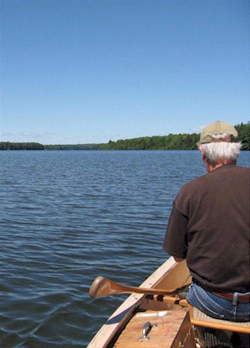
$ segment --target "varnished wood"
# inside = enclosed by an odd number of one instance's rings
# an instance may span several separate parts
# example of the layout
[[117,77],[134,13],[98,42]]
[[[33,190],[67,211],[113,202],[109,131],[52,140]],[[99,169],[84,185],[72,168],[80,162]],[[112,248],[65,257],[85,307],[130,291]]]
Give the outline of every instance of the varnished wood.
[[175,292],[178,289],[156,289],[137,287],[128,286],[116,283],[110,280],[101,276],[98,276],[93,282],[89,291],[89,295],[93,298],[100,297],[108,295],[120,294],[125,293],[133,293],[148,294],[163,295]]
[[165,276],[159,281],[155,288],[158,289],[160,288],[168,290],[169,289],[177,289],[182,288],[191,284],[192,280],[190,274],[190,272],[187,266],[186,261],[181,261],[183,262],[175,263],[174,266],[174,271],[167,272]]
[[[175,289],[184,287],[190,283],[189,272],[185,261],[177,264],[172,257],[158,269],[138,288],[124,286],[113,282],[115,285],[106,288],[101,286],[101,294],[109,294],[118,291],[120,293],[125,291],[134,292],[128,298],[114,313],[103,326],[89,344],[87,348],[105,348],[109,347],[122,348],[134,348],[141,347],[160,348],[164,347],[169,348],[195,348],[195,341],[192,326],[201,326],[250,334],[250,323],[241,325],[237,323],[222,321],[211,318],[204,320],[193,316],[193,311],[190,309],[190,320],[187,310],[187,301],[184,299],[180,299],[176,302],[177,293],[172,296],[167,295]],[[152,326],[151,330],[148,335],[149,340],[141,342],[138,340],[142,334],[143,325],[149,320]],[[150,293],[148,289],[159,289],[161,296],[152,291],[152,295],[145,295]],[[167,315],[163,317],[157,315],[158,311],[167,311]],[[98,286],[96,292],[95,288],[91,293],[94,297],[98,295]],[[139,293],[135,293],[135,289],[140,289]],[[162,289],[164,289],[164,296],[163,294]]]
[[[144,300],[145,296],[144,294],[131,294],[128,298],[113,314],[97,333],[91,341],[88,346],[88,348],[106,348],[112,339],[123,326],[127,324],[132,315],[132,313],[136,307],[140,305]],[[171,257],[154,272],[141,286],[147,288],[156,288],[162,282],[169,272],[174,272],[178,273],[178,269],[180,268],[180,264],[177,264],[172,257]],[[179,278],[179,283],[183,282]],[[176,273],[176,279],[179,277]],[[178,284],[178,281],[175,282]],[[146,302],[143,303],[146,305]]]
[[186,299],[180,299],[178,295],[178,294],[175,296],[171,296],[163,295],[165,296],[157,295],[153,295],[153,297],[154,301],[163,302],[165,303],[176,304],[183,307],[187,307],[188,305],[188,303]]
[[[212,328],[214,329],[225,330],[235,332],[250,334],[250,322],[244,322],[242,323],[216,319],[210,317],[206,315],[190,305],[188,305],[190,316],[191,323],[194,325]],[[195,313],[199,313],[196,316]],[[200,315],[200,317],[197,316]]]
[[192,325],[190,319],[189,313],[187,312],[185,317],[180,326],[176,336],[170,348],[181,348],[179,347],[188,348],[195,348],[197,347]]
[[[179,310],[165,311],[163,316],[157,315],[153,315],[161,312],[148,311],[144,313],[137,313],[129,322],[123,331],[114,345],[114,348],[135,348],[148,347],[153,348],[172,347],[172,345],[180,328],[182,322],[187,313],[186,309],[177,309]],[[148,335],[148,340],[140,341],[140,339],[142,336],[142,329],[144,325],[148,321],[151,323],[152,327]],[[192,348],[192,346],[188,347]]]

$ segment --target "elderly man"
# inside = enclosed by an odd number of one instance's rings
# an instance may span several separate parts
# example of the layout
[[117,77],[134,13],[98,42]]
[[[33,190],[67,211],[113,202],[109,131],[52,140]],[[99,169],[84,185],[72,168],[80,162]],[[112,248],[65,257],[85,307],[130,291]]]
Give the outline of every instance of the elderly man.
[[236,160],[240,152],[241,145],[238,141],[238,133],[232,125],[220,121],[211,124],[204,128],[201,134],[199,148],[208,173],[184,185],[179,192],[174,202],[165,237],[163,247],[166,252],[174,257],[177,262],[186,259],[193,281],[188,293],[187,300],[195,307],[212,317],[220,319],[235,321],[250,321],[249,258],[249,169],[236,165]]

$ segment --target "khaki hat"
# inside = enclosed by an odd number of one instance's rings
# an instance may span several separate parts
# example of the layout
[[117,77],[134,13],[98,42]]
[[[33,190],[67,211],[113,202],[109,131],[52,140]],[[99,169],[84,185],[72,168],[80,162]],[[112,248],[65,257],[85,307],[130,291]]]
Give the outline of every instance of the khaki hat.
[[[236,142],[238,139],[238,133],[236,129],[230,124],[224,122],[218,121],[213,123],[212,123],[207,126],[202,130],[200,138],[200,144],[202,144],[214,142],[226,142]],[[222,135],[221,138],[217,136]],[[227,137],[225,135],[226,133]]]

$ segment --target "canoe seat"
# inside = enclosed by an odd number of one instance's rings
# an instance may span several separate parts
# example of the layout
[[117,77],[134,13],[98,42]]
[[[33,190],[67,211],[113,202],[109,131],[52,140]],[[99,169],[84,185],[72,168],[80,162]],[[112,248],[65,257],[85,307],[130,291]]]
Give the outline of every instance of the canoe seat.
[[208,316],[196,308],[188,304],[188,306],[190,317],[191,323],[194,325],[207,327],[215,329],[232,331],[235,332],[250,334],[250,322],[234,322],[223,320],[215,319],[211,317]]

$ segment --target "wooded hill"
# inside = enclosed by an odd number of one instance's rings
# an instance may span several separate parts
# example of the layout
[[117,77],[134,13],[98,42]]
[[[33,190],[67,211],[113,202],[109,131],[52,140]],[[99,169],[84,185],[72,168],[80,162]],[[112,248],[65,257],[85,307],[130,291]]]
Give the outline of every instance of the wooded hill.
[[[66,145],[44,145],[37,143],[22,143],[0,142],[0,150],[193,150],[197,149],[197,143],[201,134],[195,133],[191,134],[171,134],[164,136],[141,137],[139,138],[112,141],[110,139],[109,143],[97,144],[88,144]],[[242,150],[250,150],[250,121],[246,124],[241,123],[241,124],[235,126],[239,134],[239,137],[242,143]]]

